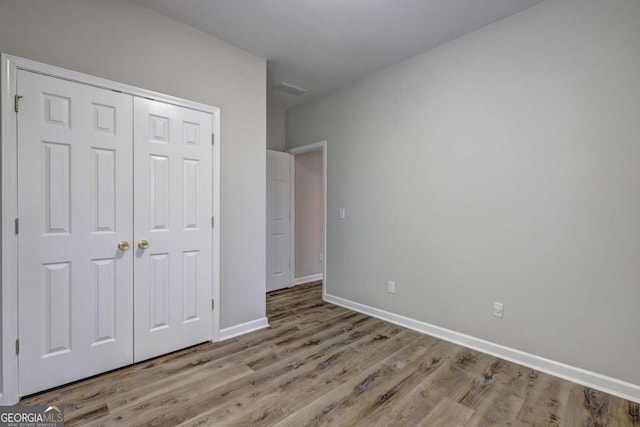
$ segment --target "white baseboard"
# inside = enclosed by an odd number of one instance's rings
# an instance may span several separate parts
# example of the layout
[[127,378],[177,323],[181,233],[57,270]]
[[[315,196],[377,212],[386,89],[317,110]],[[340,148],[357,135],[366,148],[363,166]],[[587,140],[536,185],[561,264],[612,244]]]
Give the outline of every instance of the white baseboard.
[[429,335],[503,359],[570,381],[620,397],[629,400],[640,403],[640,386],[617,379],[518,350],[427,323],[372,307],[339,297],[328,294],[325,297],[325,301],[365,314]]
[[302,284],[316,281],[321,280],[323,280],[323,273],[319,273],[319,274],[312,275],[296,278],[295,278],[293,282],[293,286],[296,286]]
[[247,322],[230,327],[219,330],[219,341],[227,340],[228,339],[255,331],[266,328],[270,326],[266,317],[261,318]]

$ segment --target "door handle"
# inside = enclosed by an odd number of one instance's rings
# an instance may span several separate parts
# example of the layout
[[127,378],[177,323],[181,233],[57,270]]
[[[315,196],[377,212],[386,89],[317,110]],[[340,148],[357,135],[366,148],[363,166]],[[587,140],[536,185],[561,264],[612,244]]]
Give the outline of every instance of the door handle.
[[129,244],[128,241],[123,241],[125,240],[121,241],[117,244],[118,249],[123,250],[121,251],[125,251],[129,248]]
[[149,244],[147,240],[140,240],[137,245],[139,247],[137,248],[143,249],[143,250],[148,248],[149,246]]

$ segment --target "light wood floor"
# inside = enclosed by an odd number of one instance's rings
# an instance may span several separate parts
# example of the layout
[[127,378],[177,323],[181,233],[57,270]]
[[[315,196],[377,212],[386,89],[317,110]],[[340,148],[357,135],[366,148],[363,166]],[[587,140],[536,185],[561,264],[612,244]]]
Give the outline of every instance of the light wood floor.
[[271,328],[219,343],[201,345],[24,399],[21,404],[61,404],[66,406],[67,425],[146,425],[225,426],[271,425],[300,427],[323,425],[346,426],[522,426],[526,425],[599,426],[640,426],[639,405],[468,349],[323,302],[318,284],[270,293],[266,299]]

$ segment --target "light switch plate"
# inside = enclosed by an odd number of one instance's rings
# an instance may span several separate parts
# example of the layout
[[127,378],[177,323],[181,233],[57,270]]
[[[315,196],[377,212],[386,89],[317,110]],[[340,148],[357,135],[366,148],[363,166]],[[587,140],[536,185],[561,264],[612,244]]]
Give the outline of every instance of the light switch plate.
[[388,281],[388,293],[395,294],[396,290],[396,285],[395,281]]
[[494,302],[493,309],[493,313],[492,313],[494,317],[503,318],[504,306],[502,303],[498,302]]

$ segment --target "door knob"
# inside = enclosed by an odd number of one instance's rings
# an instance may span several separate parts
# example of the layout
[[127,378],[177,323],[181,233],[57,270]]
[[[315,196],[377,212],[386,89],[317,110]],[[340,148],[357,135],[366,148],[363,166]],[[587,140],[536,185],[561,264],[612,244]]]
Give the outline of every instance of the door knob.
[[123,251],[125,251],[129,248],[129,244],[128,241],[123,241],[125,240],[121,241],[120,241],[117,246],[119,247],[117,248]]
[[149,244],[147,240],[140,240],[138,243],[138,247],[141,249],[147,249],[149,246]]

